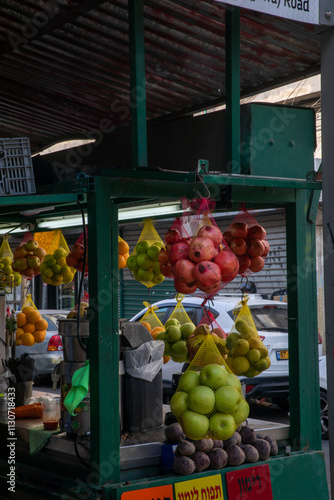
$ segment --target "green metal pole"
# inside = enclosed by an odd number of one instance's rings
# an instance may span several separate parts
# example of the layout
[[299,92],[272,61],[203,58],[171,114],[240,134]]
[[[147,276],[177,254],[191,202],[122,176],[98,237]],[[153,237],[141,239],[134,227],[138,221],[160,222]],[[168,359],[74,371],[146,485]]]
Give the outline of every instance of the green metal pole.
[[286,218],[287,240],[287,270],[288,304],[289,346],[290,428],[290,437],[294,449],[306,449],[321,450],[320,403],[318,351],[317,302],[316,282],[315,235],[315,223],[308,220],[307,216],[309,208],[311,191],[303,190],[296,190],[296,203],[287,206]]
[[147,137],[146,114],[146,94],[145,71],[145,57],[144,34],[144,13],[143,0],[129,0],[128,8],[129,10],[129,30],[130,52],[130,88],[131,110],[131,140],[132,168],[147,166]]
[[226,89],[226,167],[228,173],[236,174],[240,174],[241,170],[240,161],[240,15],[239,8],[233,7],[226,9],[225,27],[226,31],[225,36],[225,67]]
[[111,204],[108,186],[103,178],[95,177],[93,189],[88,194],[89,256],[89,282],[90,304],[89,308],[90,328],[89,350],[90,360],[91,427],[91,467],[93,472],[99,474],[99,484],[109,481],[119,481],[120,473],[120,431],[119,400],[119,345],[118,322],[118,206]]

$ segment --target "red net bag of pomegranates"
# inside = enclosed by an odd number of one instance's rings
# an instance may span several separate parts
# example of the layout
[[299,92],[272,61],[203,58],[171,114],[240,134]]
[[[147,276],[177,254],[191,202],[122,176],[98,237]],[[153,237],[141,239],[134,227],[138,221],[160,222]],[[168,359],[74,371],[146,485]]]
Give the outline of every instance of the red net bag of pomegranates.
[[173,271],[173,263],[175,263],[183,257],[187,258],[188,254],[188,249],[191,238],[186,229],[185,224],[183,221],[183,217],[177,217],[173,223],[168,229],[164,237],[164,245],[161,249],[158,257],[161,272],[165,277],[173,279],[174,278]]
[[224,238],[228,246],[237,257],[239,264],[239,270],[238,274],[245,277],[261,271],[264,267],[265,261],[270,249],[269,243],[266,238],[266,230],[258,223],[253,215],[244,208],[237,214],[227,230],[223,234]]
[[202,319],[198,325],[198,326],[203,325],[207,325],[211,327],[213,333],[219,337],[224,340],[226,339],[227,335],[223,329],[218,323],[215,319],[214,315],[213,314],[210,310],[205,307],[204,308],[203,315]]
[[180,293],[195,293],[206,298],[212,298],[216,293],[237,276],[239,268],[239,262],[224,240],[222,233],[215,221],[211,211],[215,207],[215,202],[203,197],[192,201],[190,206],[194,214],[181,217],[181,222],[186,231],[192,237],[181,246],[176,243],[171,244],[169,251],[169,261],[172,267],[175,289]]

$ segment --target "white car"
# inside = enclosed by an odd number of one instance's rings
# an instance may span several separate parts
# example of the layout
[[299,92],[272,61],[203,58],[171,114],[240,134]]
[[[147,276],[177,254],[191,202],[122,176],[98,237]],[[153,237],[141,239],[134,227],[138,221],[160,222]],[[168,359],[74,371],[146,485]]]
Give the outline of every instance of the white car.
[[40,313],[48,323],[48,327],[44,341],[40,343],[36,343],[31,346],[20,345],[15,347],[15,355],[17,359],[22,355],[27,354],[35,360],[35,378],[36,382],[40,378],[51,374],[57,364],[63,361],[63,348],[61,336],[58,333],[58,325],[57,320],[66,318],[69,311],[49,310],[39,310]]

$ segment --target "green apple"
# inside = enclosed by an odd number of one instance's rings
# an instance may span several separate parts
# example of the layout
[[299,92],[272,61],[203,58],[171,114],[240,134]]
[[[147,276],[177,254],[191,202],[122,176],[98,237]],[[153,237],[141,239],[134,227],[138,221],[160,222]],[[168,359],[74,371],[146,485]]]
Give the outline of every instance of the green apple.
[[241,338],[239,333],[235,332],[231,332],[227,337],[226,342],[226,346],[228,350],[231,350],[236,341],[240,339]]
[[188,339],[189,336],[193,333],[196,328],[196,327],[192,322],[188,322],[181,325],[181,334],[183,339]]
[[202,414],[206,414],[210,413],[213,409],[215,405],[215,393],[210,387],[204,386],[198,385],[200,386],[195,387],[189,391],[188,406],[189,410]]
[[[165,345],[164,352],[164,356],[171,356],[171,344],[164,339],[166,338],[160,339],[158,338],[160,334],[157,336],[157,340],[163,340]],[[165,334],[165,332],[160,332],[163,333]]]
[[35,240],[30,240],[25,244],[26,250],[31,251],[32,251],[37,248],[38,248],[39,245],[37,241]]
[[168,342],[172,343],[176,342],[181,339],[181,330],[178,326],[174,326],[172,325],[167,327],[166,328],[166,337],[165,337]]
[[238,426],[248,418],[249,414],[249,406],[247,402],[243,399],[242,398],[238,406],[237,411],[232,414],[233,417],[237,426]]
[[170,400],[170,408],[172,412],[177,418],[181,418],[183,414],[188,408],[187,403],[188,397],[188,393],[181,391],[176,391]]
[[187,355],[188,351],[187,348],[186,343],[184,340],[181,340],[174,342],[171,347],[171,355],[174,356],[183,358],[183,357]]
[[53,258],[53,255],[51,258],[47,260],[48,267],[51,268],[56,264],[56,259]]
[[[3,270],[3,271],[7,276],[12,274],[12,267],[10,265],[6,265]],[[29,267],[34,267],[29,265],[29,258],[28,256],[27,262]],[[37,265],[36,267],[38,267]]]
[[[209,419],[204,415],[188,410],[182,415],[182,428],[187,437],[196,440],[204,439],[207,435],[209,428]],[[233,416],[232,418],[233,422],[234,422]]]
[[209,434],[212,438],[216,440],[220,440],[224,441],[230,438],[234,433],[236,428],[236,424],[234,419],[231,414],[220,413],[216,413],[210,418],[209,425]]
[[166,328],[170,326],[176,326],[181,327],[181,325],[179,321],[175,318],[172,318],[168,319],[168,320],[165,325]]
[[153,263],[147,253],[144,252],[137,255],[137,263],[141,269],[147,270],[148,269],[152,267]]
[[248,324],[245,320],[241,319],[240,319],[236,321],[235,325],[235,329],[240,333],[245,333],[247,332],[249,328]]
[[150,244],[147,240],[143,240],[139,242],[138,242],[135,248],[135,250],[136,254],[145,253],[149,249],[151,245]]
[[129,270],[134,272],[138,270],[139,266],[137,262],[137,256],[129,256],[127,260],[126,264]]
[[222,386],[226,385],[228,373],[225,368],[217,364],[208,364],[202,368],[200,373],[199,380],[200,384],[206,386],[210,387],[211,389],[215,390]]
[[137,280],[141,282],[151,282],[153,278],[153,271],[150,270],[146,270],[139,268],[137,272]]
[[28,265],[27,263],[27,259],[25,258],[20,258],[15,261],[15,267],[20,271],[27,269]]
[[155,273],[154,272],[153,277],[151,281],[155,284],[159,284],[163,282],[165,277],[160,273]]
[[153,245],[157,245],[160,249],[163,248],[164,248],[164,243],[162,241],[158,241],[153,243],[155,244]]
[[241,400],[241,395],[237,390],[230,386],[223,386],[216,390],[215,395],[215,407],[219,412],[223,413],[227,413],[231,414],[236,412],[239,404]]
[[59,274],[61,271],[61,269],[60,265],[56,264],[52,266],[52,269],[55,274]]
[[153,262],[152,268],[153,272],[157,274],[161,274],[160,265],[159,261],[155,262]]
[[11,265],[12,261],[13,260],[9,257],[2,257],[1,261],[4,266]]
[[165,341],[165,337],[166,335],[165,331],[160,331],[162,332],[159,332],[156,338],[156,340],[161,340]]
[[199,372],[192,370],[187,370],[180,378],[178,386],[178,390],[188,392],[193,388],[199,385]]
[[59,248],[55,250],[53,254],[53,257],[57,260],[61,258],[65,258],[67,254],[66,250],[63,248]]
[[189,362],[188,355],[188,353],[184,354],[178,355],[171,354],[171,357],[174,362],[182,363]]
[[150,247],[148,248],[147,253],[150,258],[154,261],[157,261],[159,253],[161,248],[158,245],[154,244]]
[[241,383],[240,381],[234,374],[228,373],[227,377],[227,381],[226,385],[232,387],[238,391],[239,393],[241,390]]

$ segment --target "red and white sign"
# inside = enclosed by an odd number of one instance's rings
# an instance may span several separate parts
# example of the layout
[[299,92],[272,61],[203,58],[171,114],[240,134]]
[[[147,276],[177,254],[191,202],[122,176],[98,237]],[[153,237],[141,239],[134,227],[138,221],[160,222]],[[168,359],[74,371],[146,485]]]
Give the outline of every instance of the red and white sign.
[[269,466],[270,465],[267,464],[251,467],[250,467],[226,473],[226,480],[229,500],[273,500],[272,490]]
[[315,24],[320,24],[319,17],[319,0],[216,0],[223,3],[256,11],[301,22]]
[[121,494],[121,500],[174,500],[173,489],[172,485],[164,485],[166,486],[155,487],[142,489],[138,489],[126,492]]

